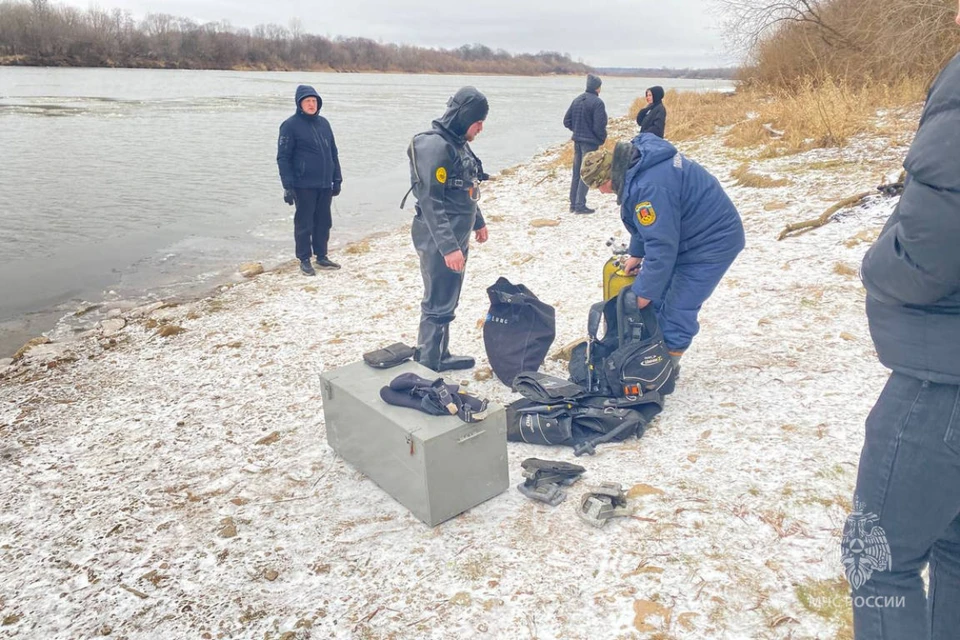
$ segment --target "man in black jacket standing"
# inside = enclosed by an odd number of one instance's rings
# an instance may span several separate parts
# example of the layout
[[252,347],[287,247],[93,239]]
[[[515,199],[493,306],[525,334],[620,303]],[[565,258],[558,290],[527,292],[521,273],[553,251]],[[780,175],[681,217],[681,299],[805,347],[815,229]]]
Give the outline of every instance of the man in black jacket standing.
[[[889,639],[943,640],[960,638],[960,380],[960,105],[960,54],[948,64],[930,89],[919,127],[904,164],[907,174],[902,197],[879,237],[863,258],[861,277],[867,291],[866,312],[878,358],[892,373],[867,419],[852,513],[846,521],[841,549],[843,562],[852,590],[855,638],[872,640]],[[925,595],[922,572],[929,569],[929,587]]]
[[580,179],[580,172],[583,156],[598,149],[606,140],[607,116],[604,103],[598,96],[602,82],[598,76],[589,73],[586,84],[586,91],[573,100],[563,119],[564,126],[573,132],[574,150],[573,169],[570,193],[570,213],[587,214],[595,212],[586,206],[587,185]]
[[297,112],[281,124],[279,135],[277,161],[286,204],[296,205],[294,221],[295,249],[301,271],[308,276],[316,275],[311,262],[311,253],[316,256],[317,267],[323,269],[340,269],[339,265],[328,258],[329,233],[332,226],[331,206],[333,197],[340,194],[342,179],[337,147],[329,122],[318,114],[323,102],[312,86],[299,85],[295,95]]
[[471,356],[451,356],[449,349],[449,325],[453,321],[461,292],[471,232],[479,244],[485,242],[489,236],[485,221],[477,205],[480,181],[483,177],[482,166],[468,145],[482,130],[489,108],[487,98],[474,87],[463,87],[449,100],[443,117],[433,121],[431,129],[414,136],[408,149],[411,177],[411,190],[417,201],[411,232],[413,244],[418,255],[424,286],[418,335],[416,361],[435,371],[472,368],[476,362]]

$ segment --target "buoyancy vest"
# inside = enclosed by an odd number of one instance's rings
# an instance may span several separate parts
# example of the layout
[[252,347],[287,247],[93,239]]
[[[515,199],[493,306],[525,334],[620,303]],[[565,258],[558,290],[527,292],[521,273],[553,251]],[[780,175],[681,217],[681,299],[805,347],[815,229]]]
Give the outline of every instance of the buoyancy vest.
[[[674,379],[672,363],[652,305],[638,310],[636,295],[626,287],[615,298],[592,306],[588,318],[588,341],[574,348],[570,362],[570,379],[584,387],[589,394],[615,398],[641,397],[645,394],[655,392],[662,395],[671,392]],[[606,331],[601,339],[598,334],[601,319],[605,321]]]

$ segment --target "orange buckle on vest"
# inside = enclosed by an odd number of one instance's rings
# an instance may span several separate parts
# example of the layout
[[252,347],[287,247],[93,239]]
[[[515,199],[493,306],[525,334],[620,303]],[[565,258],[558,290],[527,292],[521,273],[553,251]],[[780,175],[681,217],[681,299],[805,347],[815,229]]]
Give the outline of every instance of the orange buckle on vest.
[[641,396],[641,391],[639,385],[625,385],[623,388],[625,396]]

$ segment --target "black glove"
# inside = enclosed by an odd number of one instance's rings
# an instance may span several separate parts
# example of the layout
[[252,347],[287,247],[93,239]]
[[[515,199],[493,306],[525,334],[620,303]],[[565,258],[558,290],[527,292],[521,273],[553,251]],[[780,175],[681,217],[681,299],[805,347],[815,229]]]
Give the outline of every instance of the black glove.
[[293,189],[284,189],[284,194],[283,198],[285,203],[289,205],[295,205],[295,193]]
[[484,181],[489,180],[490,176],[484,172],[482,163],[478,157],[474,156],[476,160],[477,164],[478,174],[478,181]]
[[333,185],[332,192],[332,196],[336,196],[340,195],[341,191],[341,182],[334,182]]

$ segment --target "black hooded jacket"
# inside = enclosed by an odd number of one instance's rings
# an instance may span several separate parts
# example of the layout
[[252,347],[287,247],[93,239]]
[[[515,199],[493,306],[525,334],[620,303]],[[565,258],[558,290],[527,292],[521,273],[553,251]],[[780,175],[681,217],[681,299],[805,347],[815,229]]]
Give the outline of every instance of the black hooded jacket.
[[931,88],[916,135],[903,165],[908,175],[900,201],[878,238],[862,260],[861,277],[867,292],[866,311],[872,338],[881,363],[897,372],[937,383],[960,385],[960,221],[960,58],[958,54],[943,70]]
[[640,110],[637,116],[636,121],[640,128],[640,133],[652,133],[662,138],[664,137],[666,114],[666,109],[662,102],[664,95],[664,89],[660,86],[654,86],[647,89],[652,93],[653,102]]
[[572,141],[600,146],[605,142],[607,135],[606,128],[608,119],[604,103],[597,94],[602,82],[598,76],[589,73],[587,78],[586,91],[575,98],[569,107],[563,119],[564,126],[573,132]]
[[471,228],[475,230],[486,226],[476,200],[482,168],[479,159],[475,156],[465,138],[466,132],[472,124],[485,119],[489,109],[486,97],[474,87],[463,87],[451,98],[442,117],[433,121],[431,130],[415,135],[408,149],[411,173],[412,192],[417,200],[417,211],[428,227],[441,254],[445,255],[465,247],[460,246],[449,220],[448,216],[476,216]]
[[[281,124],[279,133],[277,161],[283,189],[326,189],[339,188],[342,178],[337,146],[329,122],[318,114],[322,105],[322,100],[314,88],[308,85],[299,85],[296,91],[295,98],[297,112]],[[318,110],[316,115],[308,115],[301,108],[302,99],[315,96],[318,103]]]

